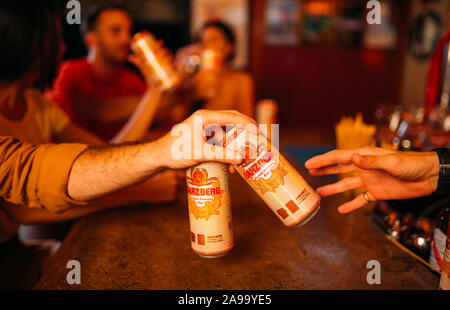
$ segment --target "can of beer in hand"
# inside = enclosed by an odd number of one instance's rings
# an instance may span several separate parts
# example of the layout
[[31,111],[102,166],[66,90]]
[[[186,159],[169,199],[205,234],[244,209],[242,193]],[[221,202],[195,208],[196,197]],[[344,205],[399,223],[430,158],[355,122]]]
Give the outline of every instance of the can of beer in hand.
[[234,245],[232,219],[228,181],[228,176],[227,172],[228,166],[223,163],[204,163],[189,169],[186,171],[189,212],[191,240],[191,245],[194,252],[203,257],[208,258],[217,258],[222,257],[228,253]]
[[153,82],[162,90],[170,90],[180,83],[180,79],[173,63],[169,62],[165,57],[158,52],[161,48],[155,37],[147,31],[137,33],[132,37],[131,48],[134,54],[142,57],[145,61],[146,70]]
[[255,135],[244,129],[235,127],[226,135],[223,141],[223,146],[239,152],[243,158],[243,162],[239,165],[235,165],[235,168],[239,173],[264,201],[282,222],[285,226],[290,227],[301,226],[305,224],[315,216],[320,207],[320,196],[312,189],[298,172],[294,169],[265,136],[261,135]]

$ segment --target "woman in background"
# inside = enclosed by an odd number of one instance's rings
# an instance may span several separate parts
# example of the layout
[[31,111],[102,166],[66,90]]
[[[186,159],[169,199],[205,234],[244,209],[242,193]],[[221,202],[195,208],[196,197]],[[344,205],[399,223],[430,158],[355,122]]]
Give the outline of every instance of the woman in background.
[[[172,111],[172,119],[175,123],[201,108],[216,110],[236,110],[253,118],[254,108],[254,84],[251,76],[248,72],[232,69],[231,63],[235,56],[236,39],[234,33],[230,27],[221,21],[211,21],[204,24],[199,34],[199,42],[180,49],[176,56],[176,64],[183,81],[182,85],[170,100],[177,105]],[[189,67],[195,58],[197,59],[198,71],[193,75]]]

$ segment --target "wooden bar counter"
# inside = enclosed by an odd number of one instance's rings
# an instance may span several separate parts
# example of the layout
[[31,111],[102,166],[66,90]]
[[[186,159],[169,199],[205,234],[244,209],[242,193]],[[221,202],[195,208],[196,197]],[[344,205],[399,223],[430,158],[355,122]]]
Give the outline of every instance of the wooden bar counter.
[[[60,250],[54,258],[35,288],[40,289],[144,289],[161,290],[204,289],[243,290],[290,289],[438,289],[439,277],[386,239],[383,232],[372,221],[372,208],[368,207],[347,215],[337,214],[337,206],[343,202],[343,196],[322,199],[321,209],[314,219],[303,227],[291,229],[285,227],[239,175],[235,174],[230,179],[235,244],[233,249],[224,257],[219,259],[207,259],[199,257],[191,249],[188,210],[185,190],[181,191],[177,202],[171,204],[129,207],[96,214],[77,221],[65,239]],[[66,265],[69,260],[78,260],[81,265],[81,285],[69,285],[66,281],[67,270]],[[381,263],[381,285],[368,285],[366,278],[369,271],[366,266],[372,259]],[[299,133],[294,137],[286,138],[283,143],[327,143],[330,139],[316,138],[308,134]],[[312,177],[297,165],[303,175],[313,187],[325,184],[327,180]]]

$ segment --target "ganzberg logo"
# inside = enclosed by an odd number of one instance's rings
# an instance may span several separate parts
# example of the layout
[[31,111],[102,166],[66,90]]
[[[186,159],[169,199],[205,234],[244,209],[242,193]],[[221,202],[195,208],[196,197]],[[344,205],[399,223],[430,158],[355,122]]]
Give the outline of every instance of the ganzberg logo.
[[370,10],[367,15],[366,19],[368,24],[371,25],[377,24],[377,25],[381,24],[381,5],[380,1],[375,0],[371,0],[367,2],[367,4],[366,8]]
[[69,25],[71,25],[75,24],[80,25],[81,23],[81,6],[79,1],[75,0],[71,0],[67,2],[66,8],[70,10],[67,14],[66,20]]

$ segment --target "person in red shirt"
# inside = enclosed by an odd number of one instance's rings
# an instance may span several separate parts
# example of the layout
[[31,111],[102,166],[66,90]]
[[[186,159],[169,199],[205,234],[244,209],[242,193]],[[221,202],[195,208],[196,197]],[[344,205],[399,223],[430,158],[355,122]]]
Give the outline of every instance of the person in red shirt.
[[106,4],[92,9],[82,27],[85,42],[88,48],[88,55],[84,58],[66,61],[60,67],[58,75],[51,90],[47,94],[70,118],[76,124],[90,131],[106,141],[119,142],[138,140],[145,137],[158,108],[161,96],[156,89],[149,89],[146,83],[138,73],[126,66],[127,59],[139,67],[136,57],[130,57],[130,43],[133,27],[133,20],[125,7],[115,4]]

